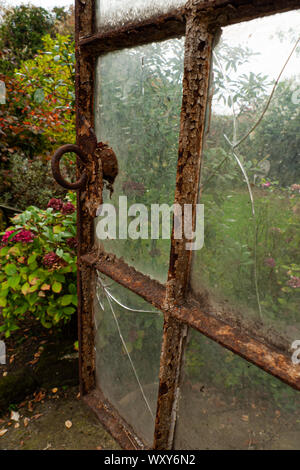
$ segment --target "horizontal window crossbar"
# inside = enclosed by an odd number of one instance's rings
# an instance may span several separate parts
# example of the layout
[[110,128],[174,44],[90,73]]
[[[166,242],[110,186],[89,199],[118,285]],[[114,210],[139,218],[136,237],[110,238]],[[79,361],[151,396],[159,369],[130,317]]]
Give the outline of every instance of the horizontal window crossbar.
[[186,324],[233,352],[294,388],[300,391],[300,366],[292,364],[292,356],[265,342],[250,335],[239,327],[224,321],[202,311],[200,303],[194,299],[190,298],[181,305],[166,305],[166,287],[138,272],[123,261],[117,259],[112,255],[97,255],[92,253],[81,257],[81,262],[92,266],[99,271],[146,300],[156,308]]

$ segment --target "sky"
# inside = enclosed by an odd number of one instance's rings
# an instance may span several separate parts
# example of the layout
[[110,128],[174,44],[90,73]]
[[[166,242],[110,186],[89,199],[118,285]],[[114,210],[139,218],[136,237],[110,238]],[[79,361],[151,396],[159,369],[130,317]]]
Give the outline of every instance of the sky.
[[68,7],[74,4],[74,0],[5,0],[5,4],[8,6],[17,6],[22,4],[26,4],[30,3],[36,6],[40,6],[45,8],[47,9],[51,9],[54,7]]

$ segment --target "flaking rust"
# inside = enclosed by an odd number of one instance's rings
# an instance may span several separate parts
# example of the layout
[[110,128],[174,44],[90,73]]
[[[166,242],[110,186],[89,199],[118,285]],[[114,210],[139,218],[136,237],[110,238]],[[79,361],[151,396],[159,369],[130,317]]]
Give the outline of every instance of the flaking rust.
[[89,178],[86,188],[78,191],[78,249],[79,271],[78,280],[80,369],[82,394],[91,399],[90,406],[98,409],[99,418],[124,448],[137,448],[135,438],[121,422],[120,417],[97,392],[95,376],[94,297],[95,293],[96,269],[108,275],[164,311],[165,317],[160,373],[160,381],[154,445],[155,449],[167,449],[172,447],[176,421],[176,412],[182,356],[188,325],[230,350],[300,390],[300,372],[291,365],[290,359],[280,351],[273,350],[242,329],[229,325],[201,310],[201,305],[186,299],[192,253],[185,250],[186,240],[172,240],[172,247],[168,282],[166,288],[144,277],[119,261],[109,260],[106,255],[100,260],[99,254],[87,260],[94,247],[94,216],[102,199],[103,179],[112,185],[117,175],[117,162],[109,146],[98,145],[92,130],[94,126],[94,85],[95,63],[97,56],[107,52],[179,36],[186,32],[185,64],[178,164],[175,203],[196,205],[197,200],[209,82],[213,41],[219,27],[276,13],[300,8],[299,0],[189,0],[184,9],[178,9],[171,14],[125,25],[117,30],[95,32],[95,0],[76,0],[76,87],[77,143],[88,156],[87,162],[78,162],[78,180],[85,168]]
[[[197,13],[192,3],[187,9],[183,91],[177,173],[175,196],[175,203],[182,205],[191,203],[194,208],[193,220],[195,217],[195,205],[197,200],[202,148],[205,124],[206,108],[208,99],[209,81],[211,73],[211,63],[212,47],[214,39],[214,28],[210,28]],[[170,264],[166,295],[164,303],[165,319],[160,371],[160,382],[154,444],[155,449],[160,450],[172,448],[176,423],[176,413],[178,402],[178,391],[181,366],[187,331],[186,325],[174,317],[174,308],[185,300],[191,260],[191,253],[186,250],[187,239],[176,240],[172,235],[172,240]]]
[[[95,386],[94,323],[93,318],[95,293],[92,289],[95,284],[94,278],[95,274],[94,270],[88,266],[81,266],[80,260],[81,256],[91,251],[94,244],[94,219],[92,215],[94,206],[88,207],[89,198],[86,199],[89,183],[84,189],[77,192],[77,220],[78,254],[78,276],[77,280],[78,302],[78,325],[80,392],[82,396],[93,390]],[[89,139],[89,128],[93,126],[94,114],[93,110],[94,96],[94,73],[95,59],[83,53],[79,45],[79,38],[84,34],[90,35],[94,33],[95,0],[85,0],[85,4],[79,0],[75,0],[75,41],[76,63],[76,143],[84,153],[92,154],[89,145],[93,146],[93,138]],[[85,168],[88,176],[94,171],[93,161],[90,157],[84,165],[77,160],[77,172],[79,176]],[[81,120],[83,115],[86,122]],[[86,143],[88,147],[86,152],[85,147]],[[95,187],[92,192],[96,191]],[[102,184],[98,181],[98,185]]]

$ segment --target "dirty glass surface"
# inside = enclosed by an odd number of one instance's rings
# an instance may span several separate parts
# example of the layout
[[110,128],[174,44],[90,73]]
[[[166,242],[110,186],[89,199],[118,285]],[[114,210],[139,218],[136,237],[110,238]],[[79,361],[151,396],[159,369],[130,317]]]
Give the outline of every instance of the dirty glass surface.
[[103,275],[99,272],[95,313],[96,338],[95,342],[96,354],[96,374],[97,382],[104,395],[136,433],[149,446],[153,445],[154,425],[158,392],[158,383],[163,322],[163,315],[138,296]]
[[150,18],[155,15],[166,13],[174,9],[185,5],[186,0],[126,0],[96,0],[96,20],[98,28],[103,28],[103,26],[119,26],[127,23]]
[[214,52],[214,75],[211,90],[212,109],[208,121],[201,179],[200,200],[205,206],[205,247],[194,254],[190,286],[201,303],[203,311],[245,322],[246,327],[288,351],[293,341],[300,338],[300,152],[300,56],[299,37],[300,11],[295,11],[224,28],[221,40]]
[[[95,125],[98,141],[108,142],[117,156],[119,167],[119,173],[114,184],[114,191],[110,199],[110,189],[104,191],[104,203],[114,204],[117,214],[117,232],[116,239],[109,238],[103,242],[105,250],[123,258],[128,264],[132,265],[138,270],[162,282],[166,282],[169,262],[170,242],[170,232],[163,240],[161,226],[159,239],[151,239],[151,204],[173,205],[175,187],[182,92],[184,39],[175,39],[115,52],[99,58],[96,70]],[[127,210],[120,209],[120,196],[127,199],[127,209],[136,204],[144,204],[148,215],[148,223],[144,227],[146,231],[136,235],[137,239],[133,239],[125,226],[137,218],[132,214],[124,221],[119,218],[120,212],[126,215]]]
[[296,391],[212,341],[192,329],[185,353],[184,370],[180,391],[179,409],[176,426],[175,449],[215,450],[300,450],[300,392]]

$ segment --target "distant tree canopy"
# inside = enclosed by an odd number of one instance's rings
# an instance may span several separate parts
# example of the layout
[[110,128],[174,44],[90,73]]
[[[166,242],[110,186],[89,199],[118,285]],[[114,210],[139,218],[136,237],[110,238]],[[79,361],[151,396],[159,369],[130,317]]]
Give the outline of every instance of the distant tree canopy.
[[18,67],[22,61],[32,59],[35,55],[41,49],[42,39],[47,33],[54,37],[57,32],[63,34],[71,34],[73,26],[73,19],[74,15],[72,7],[68,12],[64,8],[58,7],[54,8],[51,12],[41,7],[37,7],[30,5],[23,5],[13,8],[2,8],[0,23],[0,73],[5,74],[12,73],[14,69]]
[[54,24],[53,16],[50,12],[40,7],[21,5],[21,6],[6,10],[3,16],[2,24],[0,24],[0,49],[1,53],[0,66],[0,73],[6,73],[11,71],[19,65],[22,60],[32,58],[40,48],[41,44],[41,38],[46,34],[52,31]]

